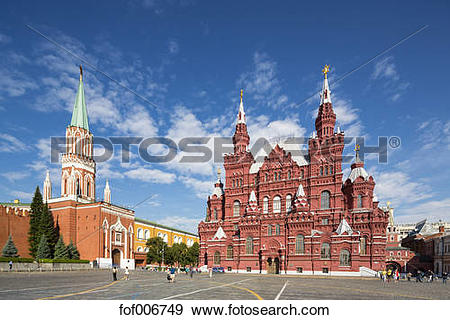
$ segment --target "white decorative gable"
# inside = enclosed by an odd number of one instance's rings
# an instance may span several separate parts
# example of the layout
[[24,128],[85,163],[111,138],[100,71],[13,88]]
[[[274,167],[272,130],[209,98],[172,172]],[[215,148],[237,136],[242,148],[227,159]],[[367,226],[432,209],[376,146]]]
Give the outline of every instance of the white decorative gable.
[[224,231],[220,225],[216,232],[213,238],[213,240],[221,240],[222,238],[226,238],[226,235]]
[[126,228],[121,224],[120,217],[118,217],[116,223],[112,225],[111,224],[111,229],[119,232],[126,232]]
[[349,179],[350,179],[352,183],[359,177],[362,177],[366,182],[369,178],[369,175],[365,169],[363,168],[365,167],[357,167],[353,169],[352,170],[348,178]]
[[349,224],[347,223],[346,219],[343,219],[339,225],[336,231],[336,232],[338,235],[342,235],[345,231],[349,235],[353,234],[353,231]]

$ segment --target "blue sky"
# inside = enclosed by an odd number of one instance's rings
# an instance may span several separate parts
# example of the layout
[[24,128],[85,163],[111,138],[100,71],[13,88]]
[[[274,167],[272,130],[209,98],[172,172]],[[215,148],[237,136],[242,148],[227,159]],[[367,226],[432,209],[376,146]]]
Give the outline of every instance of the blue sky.
[[[349,3],[322,1],[316,4],[296,1],[228,1],[224,3],[209,1],[136,1],[105,2],[41,2],[33,4],[19,1],[2,2],[0,13],[0,202],[18,198],[28,202],[36,185],[41,185],[47,168],[51,170],[54,196],[59,195],[60,166],[49,162],[49,136],[63,136],[70,119],[77,87],[79,61],[27,28],[29,24],[155,104],[156,108],[113,82],[102,74],[85,65],[85,90],[91,130],[97,136],[167,136],[175,140],[190,136],[227,136],[233,133],[240,89],[244,88],[244,100],[252,142],[258,137],[308,136],[312,133],[319,97],[315,94],[321,85],[323,64],[331,64],[330,82],[333,101],[339,124],[348,135],[364,135],[368,145],[375,145],[379,136],[399,136],[402,143],[400,148],[389,150],[388,164],[379,164],[374,156],[366,158],[366,167],[377,183],[376,192],[381,203],[392,201],[399,222],[415,222],[422,218],[450,220],[449,170],[450,146],[450,118],[448,92],[448,58],[450,54],[450,6],[446,1]],[[137,216],[194,231],[199,220],[205,217],[206,198],[213,186],[217,163],[181,164],[176,160],[166,164],[148,164],[138,158],[136,148],[132,148],[131,163],[122,164],[118,153],[108,162],[98,164],[97,195],[102,198],[105,179],[110,178],[113,202],[122,205],[132,206],[151,196],[136,208]],[[333,86],[333,81],[424,25],[429,25],[426,29]],[[345,151],[351,153],[352,145]]]

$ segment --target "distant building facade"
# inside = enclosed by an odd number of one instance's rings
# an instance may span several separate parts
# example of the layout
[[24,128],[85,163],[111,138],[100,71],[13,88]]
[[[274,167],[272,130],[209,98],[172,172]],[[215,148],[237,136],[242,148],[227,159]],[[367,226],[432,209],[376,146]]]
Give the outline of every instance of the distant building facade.
[[170,246],[176,243],[185,243],[188,247],[192,246],[195,242],[199,243],[199,237],[195,234],[180,230],[143,219],[139,218],[135,218],[134,229],[135,236],[134,249],[136,266],[140,266],[143,267],[147,265],[146,258],[148,250],[146,246],[147,240],[154,237],[159,237]]
[[234,152],[224,156],[225,186],[219,175],[212,194],[208,197],[206,219],[198,225],[200,241],[200,263],[209,267],[220,266],[231,272],[274,273],[293,273],[333,275],[361,275],[385,268],[386,228],[388,224],[388,212],[378,207],[378,201],[373,193],[375,183],[373,177],[367,173],[357,151],[356,160],[351,166],[351,174],[343,182],[342,163],[342,152],[344,148],[344,134],[339,128],[335,128],[336,116],[333,110],[325,67],[325,75],[318,114],[315,123],[316,131],[309,140],[307,154],[291,154],[282,143],[270,147],[270,154],[260,161],[249,151],[250,136],[248,135],[242,93],[235,132],[233,138]]

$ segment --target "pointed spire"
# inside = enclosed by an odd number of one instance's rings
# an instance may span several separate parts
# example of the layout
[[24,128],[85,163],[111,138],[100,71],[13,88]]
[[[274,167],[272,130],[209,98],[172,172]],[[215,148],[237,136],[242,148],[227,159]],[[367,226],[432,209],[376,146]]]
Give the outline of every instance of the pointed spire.
[[83,128],[89,131],[89,128],[87,110],[85,100],[83,82],[83,72],[81,64],[80,66],[80,79],[74,107],[71,121],[70,126],[78,127]]
[[331,103],[331,92],[329,88],[327,76],[327,74],[330,70],[330,67],[327,65],[326,64],[324,68],[322,71],[324,74],[324,80],[322,90],[320,95],[321,97],[320,105],[321,103],[321,105],[325,103]]
[[245,114],[243,102],[243,91],[241,88],[240,95],[240,100],[239,111],[237,121],[238,125],[240,123],[242,123],[246,124]]
[[352,229],[344,217],[340,223],[336,231],[335,232],[339,235],[343,235],[341,234],[346,233],[349,235],[353,234],[353,230]]
[[52,193],[51,195],[52,189],[50,177],[49,170],[47,170],[46,175],[46,177],[44,181],[43,196],[44,203],[45,202],[52,198]]
[[360,147],[360,145],[359,144],[355,144],[355,146],[354,150],[356,155],[355,156],[356,158],[355,163],[362,163],[362,162],[359,155]]
[[109,182],[110,181],[106,180],[106,184],[104,190],[104,201],[108,203],[111,203],[111,191],[109,186]]
[[212,191],[212,196],[215,195],[219,198],[224,194],[223,188],[223,184],[221,180],[221,171],[220,166],[217,170],[217,180],[214,186],[213,193]]
[[305,197],[305,194],[304,189],[302,185],[303,184],[300,184],[297,190],[296,195],[297,198]]

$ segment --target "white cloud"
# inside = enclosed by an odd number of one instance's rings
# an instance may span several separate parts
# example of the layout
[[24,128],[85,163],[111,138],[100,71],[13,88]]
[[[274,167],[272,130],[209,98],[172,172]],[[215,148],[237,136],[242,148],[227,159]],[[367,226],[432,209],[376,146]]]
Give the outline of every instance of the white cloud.
[[380,200],[392,202],[393,206],[400,206],[406,204],[412,203],[432,197],[431,188],[427,185],[411,178],[408,174],[400,171],[385,171],[374,175],[376,180],[375,192]]
[[171,227],[172,227],[196,234],[198,233],[198,225],[201,220],[202,219],[194,218],[190,218],[179,216],[175,216],[171,215],[163,219],[158,220],[157,223]]
[[0,82],[0,100],[2,99],[2,95],[6,94],[10,97],[16,97],[24,95],[27,91],[39,88],[35,81],[25,74],[21,72],[16,69],[8,68],[0,68],[0,75],[1,73]]
[[201,199],[205,200],[212,192],[213,186],[214,188],[214,184],[215,183],[210,180],[203,181],[192,177],[184,176],[180,176],[179,179],[185,186],[194,191],[196,196]]
[[402,81],[400,76],[395,65],[393,56],[387,56],[375,64],[371,77],[372,80],[383,81],[384,92],[386,92],[390,97],[390,101],[396,102],[406,91],[410,85],[410,83],[406,81]]
[[252,71],[242,73],[237,82],[238,86],[243,88],[257,102],[258,106],[267,106],[276,109],[283,107],[288,106],[289,100],[287,96],[281,93],[281,83],[277,76],[277,63],[274,61],[265,53],[255,52],[253,59]]
[[132,179],[140,180],[146,182],[156,183],[169,184],[175,181],[176,177],[175,174],[166,172],[156,169],[151,169],[140,167],[141,168],[134,169],[124,172],[124,175]]
[[26,202],[31,201],[32,197],[33,197],[33,193],[25,192],[17,190],[11,190],[9,193],[10,195],[15,197],[22,201],[22,202]]
[[413,223],[425,219],[432,221],[448,221],[450,214],[450,198],[445,198],[441,200],[433,200],[420,203],[421,204],[416,204],[410,207],[399,210],[399,214],[396,217],[396,221],[400,223]]
[[11,37],[7,35],[0,33],[0,43],[5,44],[9,43],[11,41]]
[[17,138],[9,134],[1,133],[0,134],[0,152],[9,152],[7,153],[15,152],[19,152],[24,151],[28,149],[28,146]]
[[21,180],[29,176],[29,172],[27,172],[21,171],[23,172],[18,171],[14,171],[12,172],[7,172],[0,174],[0,175],[4,177],[11,182],[15,182],[19,180]]

